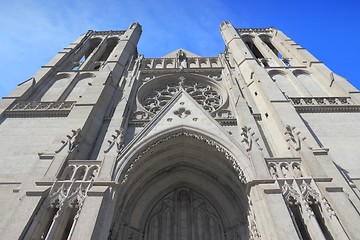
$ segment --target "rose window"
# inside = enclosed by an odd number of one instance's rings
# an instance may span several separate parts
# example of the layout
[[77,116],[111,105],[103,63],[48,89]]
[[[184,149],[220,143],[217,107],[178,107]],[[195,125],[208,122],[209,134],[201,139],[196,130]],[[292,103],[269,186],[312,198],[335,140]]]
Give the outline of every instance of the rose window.
[[215,111],[220,108],[221,102],[221,98],[219,93],[210,84],[194,82],[186,82],[180,81],[180,84],[174,83],[169,83],[159,88],[154,88],[152,92],[143,99],[142,104],[146,110],[152,113],[156,114],[178,91],[182,88],[199,104],[206,110],[211,113]]

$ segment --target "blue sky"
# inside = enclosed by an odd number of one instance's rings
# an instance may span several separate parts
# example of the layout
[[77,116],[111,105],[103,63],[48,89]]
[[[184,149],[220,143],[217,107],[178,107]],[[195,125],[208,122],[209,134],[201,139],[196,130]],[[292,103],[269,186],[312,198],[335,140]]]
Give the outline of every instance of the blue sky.
[[183,48],[203,56],[215,56],[220,52],[224,52],[224,45],[219,30],[220,23],[225,20],[229,21],[238,28],[273,26],[283,32],[309,51],[336,73],[346,78],[356,87],[360,89],[360,61],[358,57],[360,53],[360,2],[356,0],[340,1],[335,0],[329,1],[290,1],[262,1],[258,0],[248,1],[236,0],[232,1],[210,0],[184,1],[160,0],[101,0],[96,1],[84,0],[55,0],[51,1],[29,0],[13,0],[0,2],[0,51],[2,56],[0,62],[0,96],[5,96],[19,83],[29,78],[53,57],[59,51],[89,29],[96,30],[122,30],[127,28],[131,22],[139,22],[143,27],[143,32],[138,47],[139,52],[147,57],[159,57],[179,48]]

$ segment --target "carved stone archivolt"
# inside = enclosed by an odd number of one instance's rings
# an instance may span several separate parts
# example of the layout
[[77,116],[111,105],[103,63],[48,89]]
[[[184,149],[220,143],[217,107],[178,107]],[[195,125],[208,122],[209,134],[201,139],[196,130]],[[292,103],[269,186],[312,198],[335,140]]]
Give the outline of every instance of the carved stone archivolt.
[[183,136],[183,137],[187,137],[195,139],[203,142],[213,147],[219,152],[223,153],[226,159],[231,163],[233,168],[236,172],[240,181],[247,184],[247,180],[245,175],[243,171],[234,156],[225,148],[216,142],[208,138],[198,134],[189,132],[179,132],[181,133],[176,133],[168,136],[157,141],[146,148],[134,159],[132,160],[131,161],[129,166],[122,176],[121,183],[122,184],[126,183],[130,175],[130,174],[138,161],[140,161],[143,157],[145,155],[149,152],[155,147],[160,144],[171,139]]
[[252,204],[250,200],[248,214],[248,221],[249,235],[249,239],[252,240],[256,240],[261,239],[261,236],[257,228],[256,219],[256,217],[254,213],[252,208]]

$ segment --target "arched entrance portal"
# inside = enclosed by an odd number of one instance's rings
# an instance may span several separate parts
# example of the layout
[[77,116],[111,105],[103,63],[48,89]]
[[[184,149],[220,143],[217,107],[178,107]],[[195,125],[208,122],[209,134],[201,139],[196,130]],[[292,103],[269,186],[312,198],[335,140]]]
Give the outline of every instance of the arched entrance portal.
[[160,239],[183,240],[202,240],[249,239],[247,218],[248,212],[248,198],[246,194],[246,186],[239,178],[239,170],[223,147],[216,142],[206,137],[197,137],[180,133],[150,142],[140,148],[131,156],[125,156],[136,160],[124,162],[117,180],[122,183],[117,191],[115,209],[111,233],[109,239],[123,240],[128,239],[151,240]]
[[191,239],[206,240],[223,240],[225,237],[221,219],[215,208],[211,204],[208,200],[196,192],[188,188],[182,187],[166,195],[160,200],[152,210],[150,216],[148,217],[144,235],[146,240],[174,239],[185,240]]

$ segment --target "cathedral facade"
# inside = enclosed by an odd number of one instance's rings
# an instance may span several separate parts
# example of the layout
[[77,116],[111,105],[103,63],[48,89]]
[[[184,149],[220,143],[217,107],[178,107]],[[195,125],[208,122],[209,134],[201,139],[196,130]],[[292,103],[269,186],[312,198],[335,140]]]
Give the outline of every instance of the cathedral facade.
[[235,28],[230,22],[222,22],[220,29],[225,45],[225,51],[217,56],[203,57],[182,48],[158,58],[147,58],[137,52],[137,46],[142,30],[139,24],[133,23],[124,31],[88,31],[60,52],[31,78],[21,84],[11,93],[0,101],[0,165],[0,239],[43,239],[186,240],[295,239],[359,239],[360,227],[360,124],[360,92],[342,77],[334,73],[306,50],[276,28]]

